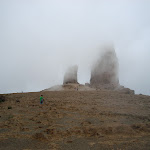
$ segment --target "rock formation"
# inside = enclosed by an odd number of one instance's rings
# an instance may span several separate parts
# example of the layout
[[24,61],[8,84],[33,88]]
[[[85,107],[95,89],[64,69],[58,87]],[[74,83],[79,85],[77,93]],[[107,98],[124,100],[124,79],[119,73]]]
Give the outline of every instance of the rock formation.
[[101,56],[94,65],[91,71],[90,87],[96,88],[96,89],[98,88],[115,90],[125,94],[134,94],[134,90],[130,90],[129,88],[125,88],[125,87],[120,85],[119,82],[119,74],[118,76],[119,69],[119,65],[117,57],[115,51],[113,47],[105,47],[104,50],[103,55],[101,55]]
[[102,87],[114,89],[114,88],[119,86],[118,70],[119,68],[118,60],[114,49],[112,48],[105,48],[103,54],[95,64],[91,72],[90,86],[94,87],[98,88],[102,86]]
[[63,84],[74,83],[78,83],[77,78],[77,76],[78,66],[73,66],[71,67],[67,70],[67,71],[64,76],[64,79]]
[[125,88],[124,86],[120,86],[116,89],[115,90],[124,94],[135,94],[135,91],[128,88]]
[[93,66],[92,71],[91,69],[91,74],[90,85],[89,83],[85,83],[85,85],[82,85],[78,83],[77,76],[78,66],[73,66],[69,68],[66,72],[64,76],[63,85],[60,85],[54,86],[48,89],[43,90],[45,91],[55,91],[70,90],[74,90],[78,91],[78,90],[82,91],[91,90],[95,90],[104,89],[113,90],[126,94],[134,94],[134,90],[130,90],[130,89],[120,85],[119,82],[119,78],[118,74],[119,70],[119,65],[118,61],[114,48],[111,46],[107,47],[105,47],[102,54]]

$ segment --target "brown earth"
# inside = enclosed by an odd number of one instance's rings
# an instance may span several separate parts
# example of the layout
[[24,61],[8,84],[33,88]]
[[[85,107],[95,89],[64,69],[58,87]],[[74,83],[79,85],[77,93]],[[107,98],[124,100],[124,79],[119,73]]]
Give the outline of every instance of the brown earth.
[[[20,93],[4,95],[6,100],[0,103],[0,150],[32,150],[36,149],[47,150],[107,150],[111,149],[118,150],[150,150],[150,96],[138,95],[122,94],[115,91],[100,90],[86,91],[79,91],[73,90],[71,91],[49,91],[33,93]],[[42,93],[44,97],[44,104],[39,104],[39,98]]]

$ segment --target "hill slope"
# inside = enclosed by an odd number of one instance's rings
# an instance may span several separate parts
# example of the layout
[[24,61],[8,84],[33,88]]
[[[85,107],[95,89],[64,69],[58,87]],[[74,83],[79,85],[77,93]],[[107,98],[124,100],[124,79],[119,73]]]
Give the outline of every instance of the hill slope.
[[[122,94],[115,91],[102,90],[98,91],[48,91],[33,93],[22,93],[5,95],[6,101],[0,103],[0,150],[29,149],[57,149],[64,150],[68,149],[79,150],[84,150],[91,149],[89,150],[110,149],[149,149],[150,145],[150,96],[138,95]],[[42,93],[45,100],[43,105],[40,105],[39,98]],[[12,109],[8,109],[8,105],[12,107]]]

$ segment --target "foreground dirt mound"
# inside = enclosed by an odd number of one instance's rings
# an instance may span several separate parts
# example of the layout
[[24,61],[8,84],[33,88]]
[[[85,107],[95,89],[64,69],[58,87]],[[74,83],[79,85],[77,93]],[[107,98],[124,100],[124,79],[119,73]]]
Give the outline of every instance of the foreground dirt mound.
[[[76,91],[72,90],[70,91],[46,91],[46,92],[11,94],[5,95],[6,100],[5,103],[0,103],[0,149],[3,150],[28,149],[63,150],[69,149],[78,150],[86,150],[115,149],[140,150],[142,149],[149,150],[150,144],[150,96],[139,95],[123,94],[113,91],[102,90],[98,91]],[[44,99],[44,103],[42,106],[39,102],[39,98],[42,93]],[[8,109],[9,105],[13,109]]]

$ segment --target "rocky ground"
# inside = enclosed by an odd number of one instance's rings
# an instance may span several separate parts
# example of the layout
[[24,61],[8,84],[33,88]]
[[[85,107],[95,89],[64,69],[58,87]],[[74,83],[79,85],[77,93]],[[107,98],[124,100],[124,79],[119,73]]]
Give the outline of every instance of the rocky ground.
[[[86,91],[81,91],[73,90],[71,91],[50,91],[31,93],[20,93],[4,95],[5,101],[0,103],[0,150],[32,150],[36,149],[47,150],[106,150],[112,149],[117,150],[150,150],[150,96],[138,95],[122,94],[115,91],[100,90]],[[40,105],[39,98],[42,93],[45,99],[44,104]]]

